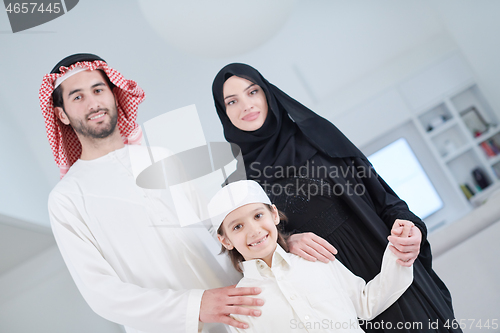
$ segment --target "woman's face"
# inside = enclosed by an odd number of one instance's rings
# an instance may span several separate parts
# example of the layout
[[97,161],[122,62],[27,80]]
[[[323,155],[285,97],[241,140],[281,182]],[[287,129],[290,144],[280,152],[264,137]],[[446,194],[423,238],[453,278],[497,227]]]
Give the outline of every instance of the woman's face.
[[265,122],[268,112],[268,106],[265,93],[259,85],[255,84],[248,80],[237,76],[232,76],[223,84],[223,97],[227,115],[234,126],[243,131],[254,131],[260,128]]

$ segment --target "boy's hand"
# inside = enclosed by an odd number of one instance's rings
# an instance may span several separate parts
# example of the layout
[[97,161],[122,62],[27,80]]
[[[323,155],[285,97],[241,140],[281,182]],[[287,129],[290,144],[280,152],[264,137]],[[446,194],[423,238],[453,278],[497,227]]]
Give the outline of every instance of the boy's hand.
[[248,324],[236,320],[229,315],[234,314],[253,316],[257,317],[261,315],[261,311],[252,308],[244,307],[241,305],[252,306],[262,306],[265,302],[261,299],[246,296],[260,294],[261,289],[256,287],[252,288],[237,288],[233,285],[228,287],[206,290],[203,294],[201,302],[199,320],[204,323],[217,322],[222,323],[242,329],[248,328]]

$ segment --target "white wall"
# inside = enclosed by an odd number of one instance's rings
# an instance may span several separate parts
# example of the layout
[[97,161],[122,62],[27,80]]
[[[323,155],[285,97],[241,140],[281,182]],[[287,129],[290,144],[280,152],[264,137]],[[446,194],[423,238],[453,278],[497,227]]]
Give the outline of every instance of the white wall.
[[[458,320],[462,319],[467,325],[464,332],[481,332],[485,330],[492,332],[500,332],[499,302],[500,298],[500,286],[498,282],[500,278],[500,270],[498,266],[498,252],[500,248],[498,241],[500,234],[500,221],[496,223],[463,242],[456,247],[433,260],[433,268],[451,291],[454,307],[455,315]],[[487,328],[480,328],[474,325],[484,325],[488,319],[491,326],[492,319],[496,319],[497,329]],[[446,233],[440,235],[446,238]],[[470,219],[468,223],[474,223]]]
[[50,248],[6,273],[0,276],[0,332],[17,333],[35,332],[46,333],[63,333],[67,332],[76,333],[101,332],[116,333],[124,333],[122,327],[97,316],[87,305],[78,291],[55,245]]
[[429,5],[436,9],[442,23],[445,28],[463,53],[473,69],[481,88],[485,93],[487,98],[498,113],[500,109],[500,94],[498,94],[498,88],[500,85],[500,66],[498,66],[498,57],[500,53],[500,43],[498,43],[498,32],[500,29],[500,22],[497,15],[500,11],[500,2],[493,0],[482,0],[478,1],[460,0],[428,0]]
[[[48,216],[47,207],[47,197],[50,184],[37,167],[39,163],[35,156],[31,152],[31,148],[27,139],[21,134],[18,126],[4,104],[0,112],[0,154],[0,214],[7,215],[37,224],[47,225]],[[8,105],[0,93],[0,103],[4,103]],[[3,80],[0,80],[0,92],[2,87]]]

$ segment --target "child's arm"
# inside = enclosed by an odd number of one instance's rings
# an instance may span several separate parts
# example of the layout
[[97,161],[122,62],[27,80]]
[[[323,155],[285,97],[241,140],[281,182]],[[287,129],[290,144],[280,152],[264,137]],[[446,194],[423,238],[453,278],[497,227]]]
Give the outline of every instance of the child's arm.
[[344,266],[337,260],[331,263],[331,264],[354,305],[359,318],[366,320],[370,320],[380,314],[397,300],[406,290],[411,284],[413,280],[413,266],[409,267],[404,267],[397,263],[397,257],[387,247],[384,254],[380,273],[367,283],[361,278],[355,275]]

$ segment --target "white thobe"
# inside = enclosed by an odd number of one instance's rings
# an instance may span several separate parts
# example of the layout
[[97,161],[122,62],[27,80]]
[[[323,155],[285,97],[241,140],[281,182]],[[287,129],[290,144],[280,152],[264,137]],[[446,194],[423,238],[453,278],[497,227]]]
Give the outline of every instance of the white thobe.
[[[130,154],[148,148],[137,146],[126,146],[102,157],[90,161],[78,160],[51,192],[49,198],[49,214],[54,235],[65,262],[79,290],[89,305],[96,313],[109,320],[126,326],[127,332],[173,333],[192,333],[200,331],[199,312],[202,295],[205,289],[221,287],[234,283],[234,273],[231,281],[213,254],[221,249],[205,228],[196,227],[181,228],[163,190],[146,190],[137,186],[131,169]],[[215,327],[210,332],[227,331],[222,327]]]
[[245,330],[231,328],[233,332],[248,333],[277,332],[281,333],[292,332],[364,332],[358,325],[358,317],[365,320],[373,319],[397,300],[413,281],[413,267],[404,267],[396,263],[397,257],[387,248],[384,254],[381,271],[375,278],[367,283],[361,278],[356,276],[337,260],[327,263],[306,261],[302,258],[286,252],[278,245],[273,257],[271,268],[261,259],[242,262],[244,278],[238,283],[238,287],[259,286],[263,291],[257,296],[266,302],[261,308],[263,314],[259,317],[233,316],[239,320],[248,323],[250,327]]

